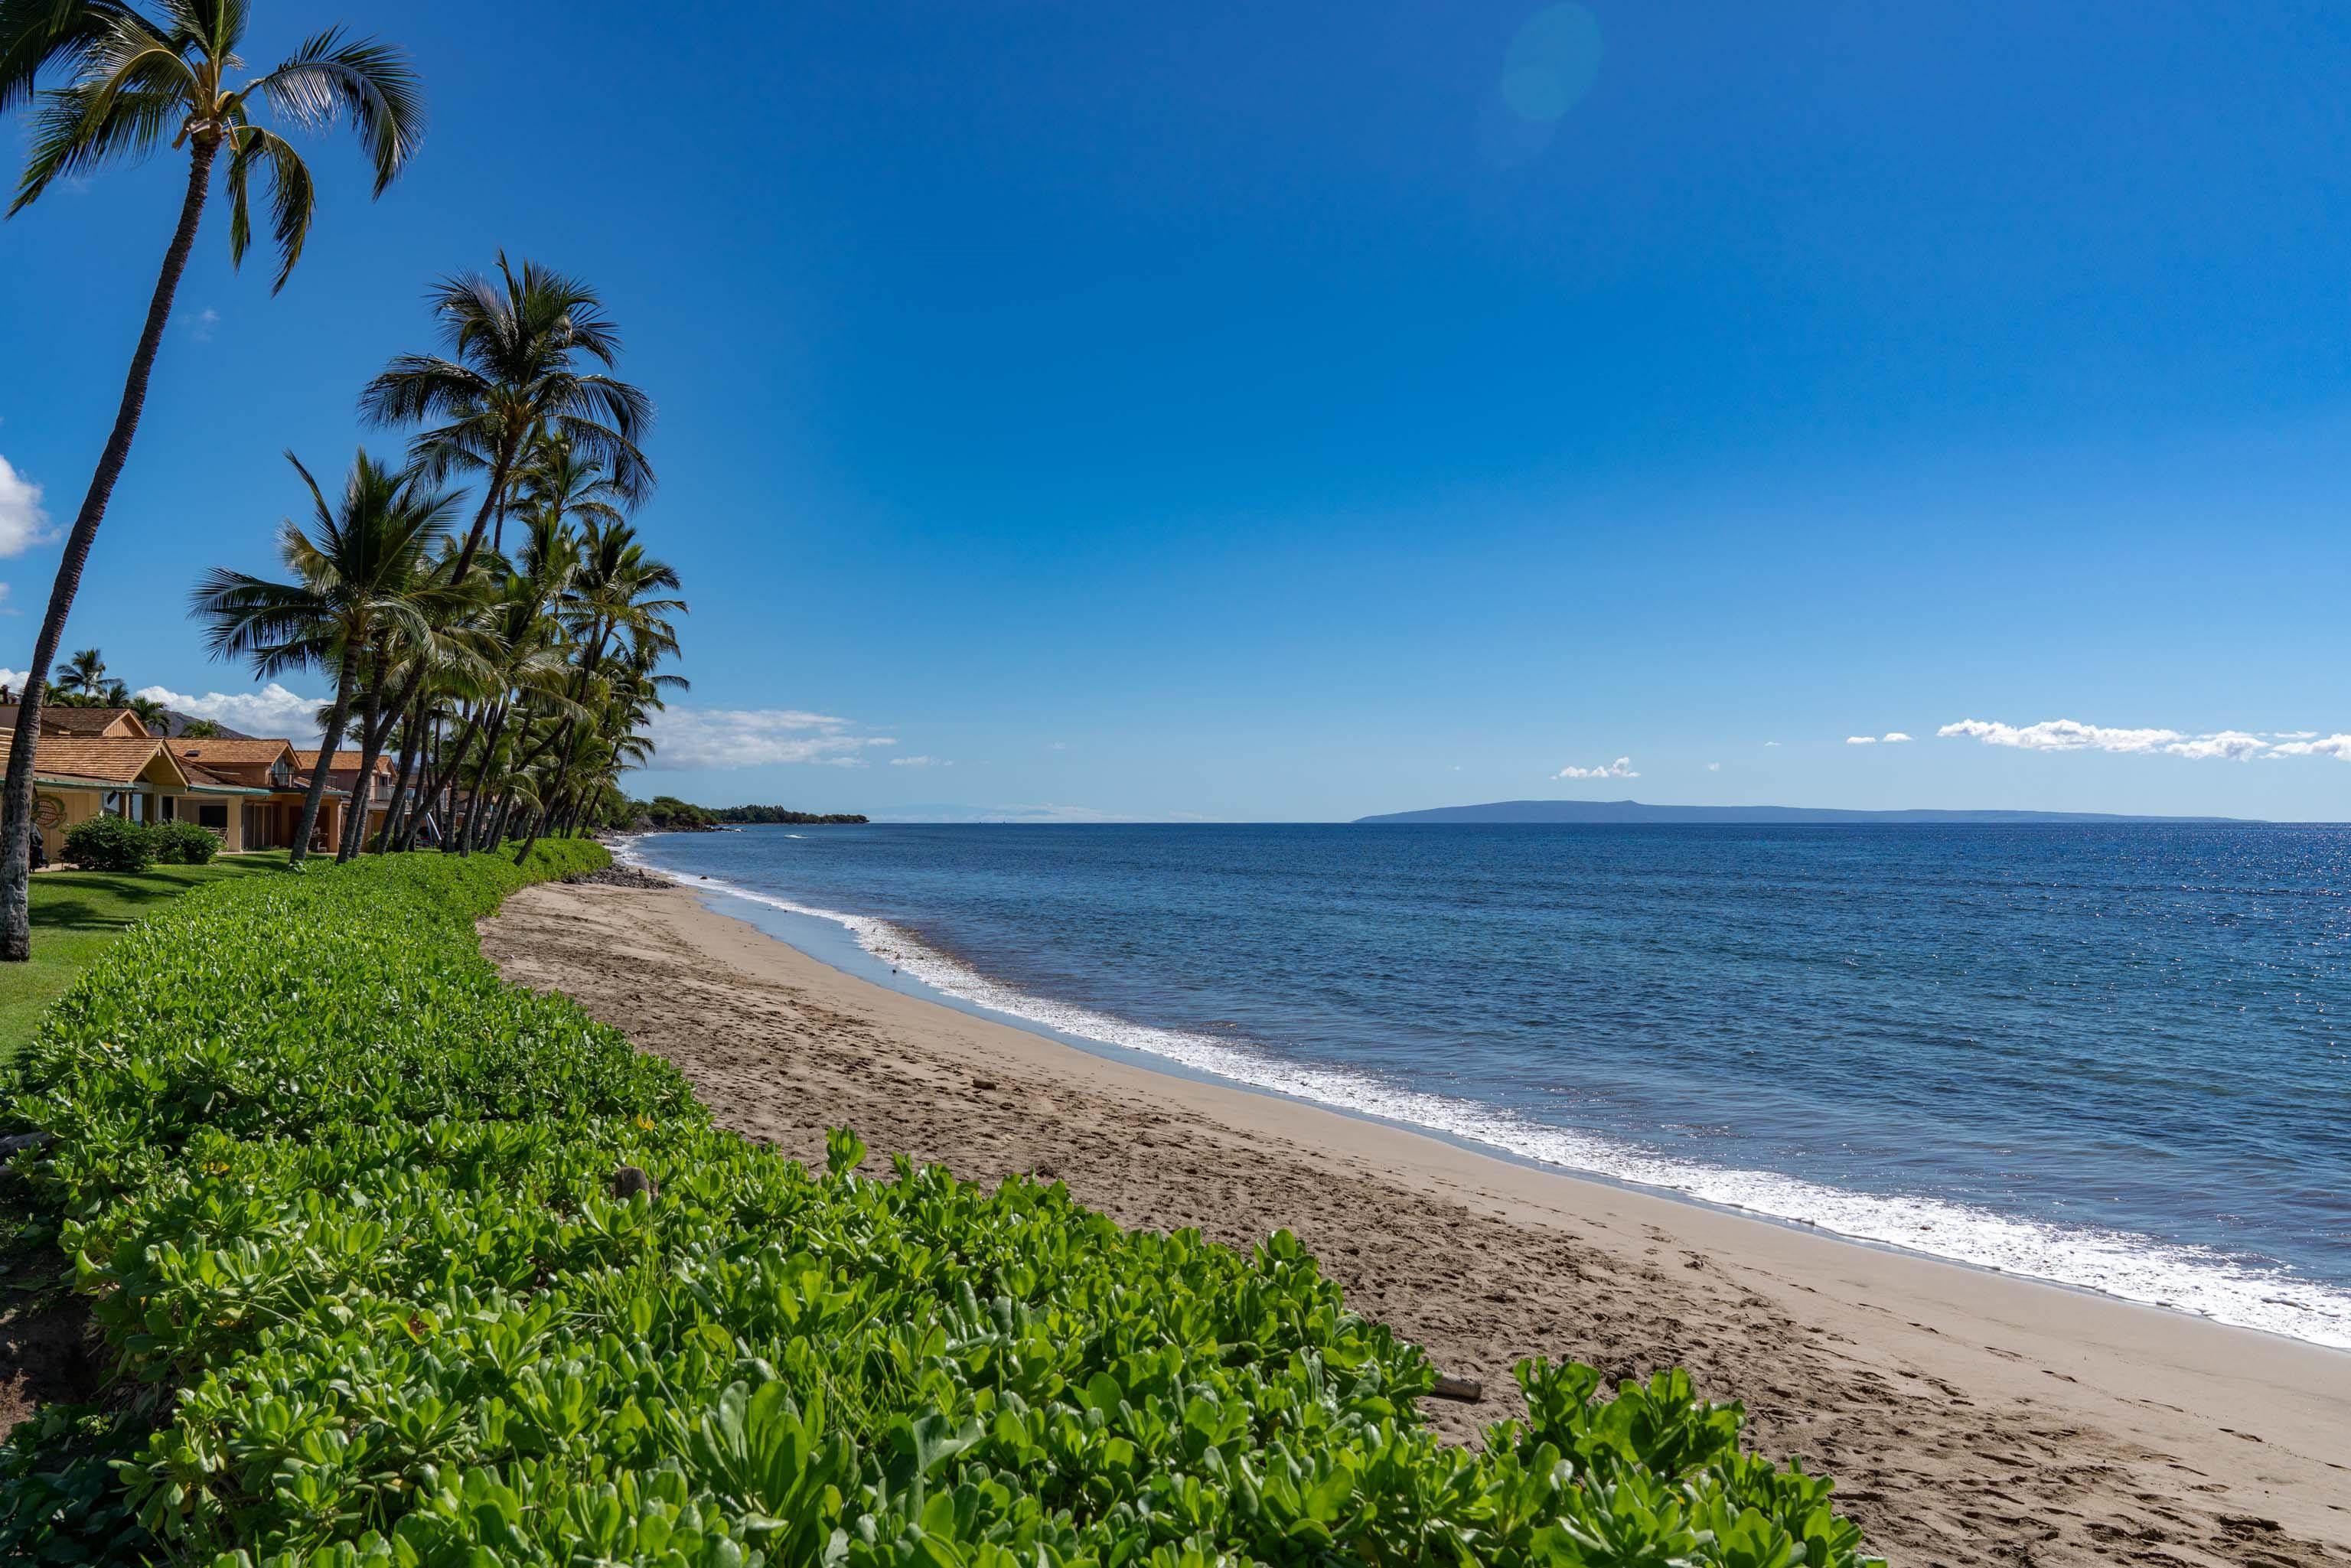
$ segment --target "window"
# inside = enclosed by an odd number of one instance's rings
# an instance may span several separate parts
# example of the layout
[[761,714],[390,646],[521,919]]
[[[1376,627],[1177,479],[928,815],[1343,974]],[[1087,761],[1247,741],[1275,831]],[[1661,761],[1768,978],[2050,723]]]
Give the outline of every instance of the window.
[[198,802],[196,806],[198,826],[225,834],[228,821],[228,808],[225,803]]
[[164,796],[161,801],[161,821],[167,822],[177,821],[177,797]]
[[289,787],[291,782],[291,767],[281,758],[271,765],[270,777],[273,787],[283,789]]

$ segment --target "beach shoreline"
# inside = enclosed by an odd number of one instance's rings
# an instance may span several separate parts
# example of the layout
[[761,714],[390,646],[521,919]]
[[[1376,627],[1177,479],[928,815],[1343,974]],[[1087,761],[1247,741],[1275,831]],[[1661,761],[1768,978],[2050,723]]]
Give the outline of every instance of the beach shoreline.
[[2337,1455],[2351,1422],[2351,1354],[1518,1163],[1393,1124],[1117,1061],[974,1014],[871,984],[705,904],[693,890],[580,885],[530,889],[486,928],[486,949],[516,981],[562,991],[684,1070],[719,1120],[805,1159],[820,1155],[824,1126],[849,1122],[880,1152],[904,1151],[983,1181],[1020,1170],[1063,1178],[1080,1199],[1132,1226],[1192,1227],[1242,1246],[1279,1225],[1299,1233],[1362,1309],[1427,1346],[1442,1369],[1488,1385],[1483,1406],[1431,1409],[1439,1426],[1461,1437],[1510,1411],[1509,1366],[1521,1355],[1574,1356],[1616,1376],[1687,1364],[1708,1396],[1748,1404],[1754,1445],[1837,1476],[1843,1502],[1894,1562],[2351,1563],[2351,1472]]

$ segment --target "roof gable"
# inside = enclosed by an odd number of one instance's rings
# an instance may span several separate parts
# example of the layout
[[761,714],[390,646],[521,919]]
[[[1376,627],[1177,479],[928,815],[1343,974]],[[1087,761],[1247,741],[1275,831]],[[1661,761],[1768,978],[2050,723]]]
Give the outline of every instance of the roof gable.
[[[149,737],[46,736],[39,738],[35,756],[37,772],[57,773],[123,786],[144,782],[165,787],[184,786],[189,780],[162,741]],[[0,756],[13,749],[13,736],[0,741]]]

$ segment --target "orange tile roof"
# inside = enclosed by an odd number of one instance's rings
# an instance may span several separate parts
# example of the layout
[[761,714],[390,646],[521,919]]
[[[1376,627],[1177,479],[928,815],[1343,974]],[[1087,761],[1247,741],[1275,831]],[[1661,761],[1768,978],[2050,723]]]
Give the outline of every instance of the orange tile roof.
[[269,792],[212,772],[193,762],[182,758],[179,762],[179,767],[192,787],[258,794]]
[[[119,785],[133,784],[158,754],[170,758],[162,742],[152,738],[103,737],[71,736],[46,736],[41,737],[36,752],[37,772],[62,774]],[[0,755],[13,748],[12,735],[0,742]]]
[[[332,761],[328,764],[329,770],[358,770],[362,755],[360,750],[343,748],[336,751]],[[316,768],[324,748],[298,749],[294,753],[297,767],[305,769]],[[388,771],[396,764],[389,752],[378,753],[377,772]]]
[[[40,716],[44,734],[98,737],[112,727],[127,720],[135,737],[148,734],[143,723],[131,709],[67,706],[45,704]],[[13,729],[19,709],[17,704],[0,706],[0,725]]]
[[176,737],[165,743],[177,759],[193,759],[228,766],[275,763],[293,749],[285,739],[232,739],[214,737]]

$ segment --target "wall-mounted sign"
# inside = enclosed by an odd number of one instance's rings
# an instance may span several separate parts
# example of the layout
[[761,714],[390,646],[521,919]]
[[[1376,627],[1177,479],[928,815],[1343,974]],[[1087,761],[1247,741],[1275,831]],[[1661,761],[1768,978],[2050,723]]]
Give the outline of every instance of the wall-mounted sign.
[[66,814],[66,803],[60,796],[44,793],[37,796],[33,812],[33,821],[43,829],[55,829],[63,823]]

